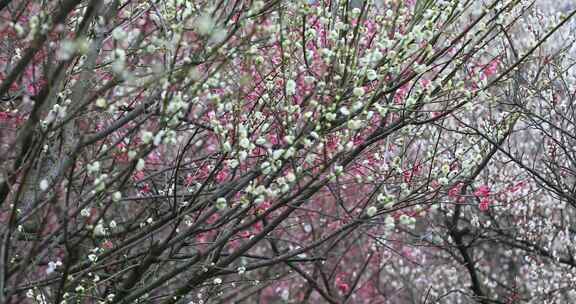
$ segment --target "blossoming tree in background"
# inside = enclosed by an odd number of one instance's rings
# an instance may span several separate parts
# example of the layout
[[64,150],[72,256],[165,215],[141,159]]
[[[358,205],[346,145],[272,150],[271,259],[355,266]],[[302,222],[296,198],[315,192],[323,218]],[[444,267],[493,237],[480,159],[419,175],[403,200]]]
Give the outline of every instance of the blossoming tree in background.
[[574,151],[574,73],[571,60],[569,22],[576,11],[561,16],[540,12],[532,1],[502,0],[336,1],[226,0],[208,1],[68,0],[50,1],[0,0],[0,97],[0,204],[0,303],[8,303],[519,303],[574,302],[574,224],[576,155]]

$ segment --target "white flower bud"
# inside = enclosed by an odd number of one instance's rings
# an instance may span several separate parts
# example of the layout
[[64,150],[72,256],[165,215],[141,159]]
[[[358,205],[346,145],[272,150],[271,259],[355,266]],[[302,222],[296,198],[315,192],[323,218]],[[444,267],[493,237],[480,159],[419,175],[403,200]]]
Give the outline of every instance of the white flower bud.
[[99,222],[94,229],[93,233],[95,237],[96,236],[105,236],[106,234],[105,228],[104,227],[101,222]]
[[239,163],[237,160],[233,159],[228,161],[228,166],[233,169],[237,167]]
[[140,171],[144,169],[145,165],[145,160],[143,159],[139,159],[137,162],[136,167],[136,171]]
[[117,191],[112,194],[112,200],[115,202],[117,202],[121,200],[122,196],[121,192]]
[[142,140],[143,143],[146,144],[150,143],[151,141],[154,137],[153,133],[148,131],[144,131],[141,136]]
[[378,79],[378,75],[376,71],[371,69],[369,70],[368,70],[366,75],[367,75],[368,80],[372,81]]
[[358,120],[351,120],[347,122],[347,127],[352,130],[357,130],[361,128],[363,124],[362,125],[362,121]]
[[122,40],[126,38],[127,37],[127,33],[120,27],[116,27],[112,32],[112,37],[116,40]]
[[378,211],[376,207],[374,206],[370,206],[367,210],[366,212],[369,217],[373,217],[377,212]]
[[229,152],[233,149],[232,148],[229,142],[227,142],[227,141],[223,143],[222,148],[223,152]]
[[250,146],[250,141],[246,138],[242,138],[239,143],[240,147],[245,148],[243,149],[248,149]]
[[287,81],[286,86],[286,94],[289,96],[295,95],[296,93],[296,82],[293,80],[291,79]]
[[46,191],[48,189],[49,185],[48,181],[46,179],[42,179],[44,180],[41,180],[40,185],[39,183],[40,188],[42,191]]
[[102,108],[103,109],[107,107],[107,101],[103,98],[98,98],[96,101],[96,105],[98,108]]
[[216,208],[221,209],[225,209],[227,206],[227,202],[225,198],[221,197],[217,199],[216,204]]
[[80,215],[84,217],[89,217],[91,212],[90,213],[90,209],[86,208],[85,208],[81,210]]
[[282,155],[283,155],[284,151],[283,149],[277,149],[279,150],[275,150],[272,154],[272,158],[275,160],[279,159]]
[[353,94],[358,97],[360,97],[364,95],[365,93],[365,91],[363,87],[357,87],[353,89]]

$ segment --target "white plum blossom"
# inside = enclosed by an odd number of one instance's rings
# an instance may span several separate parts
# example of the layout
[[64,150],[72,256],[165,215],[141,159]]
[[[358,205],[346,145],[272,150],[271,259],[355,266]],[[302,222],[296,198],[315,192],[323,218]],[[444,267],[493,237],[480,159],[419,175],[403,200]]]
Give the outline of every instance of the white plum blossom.
[[202,35],[206,35],[212,32],[216,26],[215,22],[212,17],[208,14],[204,14],[199,17],[198,18],[195,23],[196,30]]
[[90,209],[89,208],[85,208],[81,210],[80,215],[84,217],[90,217],[91,213]]
[[122,197],[122,193],[119,191],[117,191],[112,194],[112,199],[115,203],[116,202],[120,201]]
[[353,120],[349,120],[347,124],[347,127],[352,130],[357,130],[361,128],[362,128],[363,124],[364,123],[360,120],[356,119],[351,119]]
[[154,134],[152,132],[148,131],[144,131],[141,136],[142,142],[145,144],[147,144],[151,142],[154,137]]
[[286,82],[286,94],[289,96],[295,95],[296,93],[296,83],[294,80],[290,79]]
[[143,159],[138,159],[135,169],[137,170],[135,171],[142,171],[145,167],[145,160]]
[[102,108],[102,109],[106,108],[108,104],[106,100],[106,99],[100,97],[100,98],[97,99],[95,103],[98,108]]
[[378,79],[379,76],[378,75],[376,71],[372,69],[369,69],[367,72],[366,77],[367,75],[368,80],[373,81],[377,79]]
[[365,89],[362,87],[357,87],[353,89],[353,94],[358,97],[360,97],[364,95],[365,93]]
[[225,209],[227,206],[227,202],[226,198],[222,197],[221,197],[216,200],[216,207],[219,209]]
[[243,149],[248,149],[250,146],[250,142],[248,138],[242,138],[239,143],[240,147],[245,148]]
[[44,179],[40,182],[39,186],[42,191],[46,191],[47,190],[49,186],[49,182],[45,179]]
[[96,254],[89,254],[88,256],[88,260],[93,263],[95,263],[97,261],[98,257]]
[[76,45],[73,41],[67,40],[61,41],[60,48],[57,53],[57,56],[59,60],[68,60],[72,58],[76,52]]
[[371,207],[368,207],[366,212],[369,217],[373,217],[377,212],[378,211],[377,207],[373,206],[369,206]]

